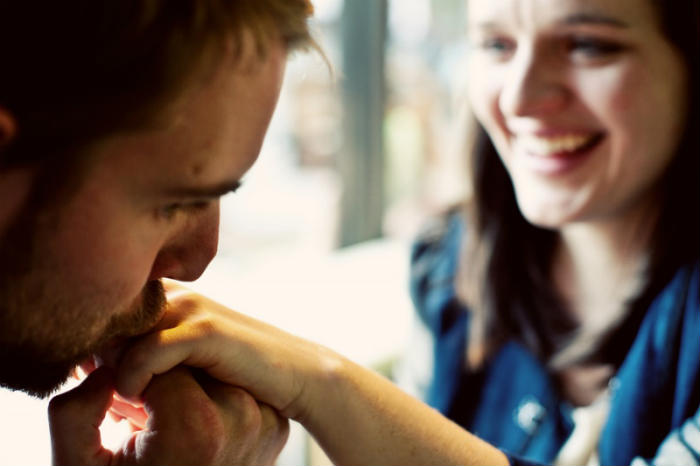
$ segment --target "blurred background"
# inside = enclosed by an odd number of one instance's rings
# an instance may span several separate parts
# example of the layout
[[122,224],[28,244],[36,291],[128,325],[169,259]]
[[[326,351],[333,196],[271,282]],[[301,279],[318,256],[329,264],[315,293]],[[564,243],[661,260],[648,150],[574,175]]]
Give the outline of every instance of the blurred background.
[[330,347],[364,364],[379,368],[403,352],[411,337],[412,308],[408,295],[408,263],[411,241],[427,220],[464,197],[467,184],[463,137],[466,38],[464,0],[314,0],[315,14],[312,28],[323,52],[296,53],[289,62],[279,104],[257,163],[244,178],[242,189],[222,200],[219,254],[195,287],[225,304]]
[[454,130],[462,100],[465,18],[463,0],[314,0],[315,10],[314,30],[331,69],[317,53],[297,53],[290,62],[279,106],[260,158],[240,191],[223,202],[220,253],[243,261],[269,254],[321,254],[360,242],[385,237],[409,239],[425,215],[460,197],[463,184],[462,156],[455,149],[460,133]]
[[[365,365],[394,377],[398,356],[408,351],[419,352],[421,335],[415,333],[412,308],[408,295],[408,263],[411,240],[427,219],[464,197],[466,184],[462,121],[466,47],[464,1],[460,0],[315,0],[314,32],[327,61],[318,52],[296,53],[290,61],[278,107],[259,159],[237,193],[222,199],[219,253],[206,273],[192,287],[231,307],[332,348]],[[14,421],[0,426],[4,446],[0,454],[0,465],[45,464],[51,463],[44,404],[15,393],[1,392],[0,403],[3,414]],[[296,424],[279,464],[322,464],[326,461]],[[117,446],[125,431],[118,426],[105,425],[105,442]],[[27,438],[35,441],[29,448]]]
[[[464,0],[314,0],[315,14],[313,29],[327,61],[318,53],[298,53],[290,60],[280,101],[259,160],[246,177],[240,191],[223,199],[219,255],[194,287],[229,306],[331,348],[400,382],[406,389],[420,387],[420,380],[401,380],[423,373],[428,378],[431,354],[423,349],[428,337],[419,334],[408,293],[409,244],[426,221],[465,196],[467,183],[464,152],[464,98],[466,41]],[[331,464],[297,424],[293,426],[291,438],[277,464]],[[401,368],[401,355],[411,353],[411,370]]]

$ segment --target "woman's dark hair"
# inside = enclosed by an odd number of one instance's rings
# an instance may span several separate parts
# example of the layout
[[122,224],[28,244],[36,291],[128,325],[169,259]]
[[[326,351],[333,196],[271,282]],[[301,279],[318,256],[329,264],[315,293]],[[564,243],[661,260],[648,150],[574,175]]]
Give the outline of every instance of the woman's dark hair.
[[[462,258],[458,287],[472,310],[468,355],[471,365],[477,365],[506,340],[516,338],[543,360],[548,361],[570,338],[577,325],[569,313],[563,311],[561,300],[551,285],[550,268],[558,233],[531,225],[520,213],[510,178],[485,130],[477,124],[472,155],[473,197],[465,209],[469,226]],[[668,282],[679,267],[697,261],[700,239],[700,134],[698,88],[699,81],[700,3],[696,0],[652,0],[657,9],[665,36],[683,57],[688,74],[688,103],[686,124],[677,149],[677,153],[660,182],[661,207],[660,216],[652,233],[646,285],[630,304],[630,313],[621,325],[604,336],[594,355],[616,365],[621,363],[652,300]]]

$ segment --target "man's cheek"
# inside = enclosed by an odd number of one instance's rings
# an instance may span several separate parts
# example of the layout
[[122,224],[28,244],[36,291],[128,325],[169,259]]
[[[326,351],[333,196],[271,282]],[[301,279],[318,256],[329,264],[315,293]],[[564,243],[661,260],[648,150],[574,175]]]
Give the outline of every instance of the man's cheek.
[[130,339],[148,332],[159,322],[165,311],[166,301],[164,289],[160,281],[155,280],[147,283],[133,301],[127,305],[119,312],[113,315],[102,336],[99,348],[95,350],[98,365],[106,365],[110,367],[116,367],[123,352],[128,345]]

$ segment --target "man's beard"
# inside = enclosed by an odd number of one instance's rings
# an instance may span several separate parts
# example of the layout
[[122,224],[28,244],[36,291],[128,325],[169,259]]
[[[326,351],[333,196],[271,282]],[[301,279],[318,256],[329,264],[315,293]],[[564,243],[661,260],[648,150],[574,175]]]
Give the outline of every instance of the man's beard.
[[[76,332],[72,342],[68,339],[58,339],[51,341],[41,339],[23,338],[15,342],[0,330],[0,386],[16,390],[20,390],[37,397],[47,397],[62,385],[70,376],[73,370],[79,363],[96,354],[112,341],[131,338],[145,333],[156,324],[160,317],[165,304],[164,290],[160,281],[150,281],[144,289],[140,301],[135,309],[112,316],[102,333],[91,340],[84,337],[88,336],[80,331]],[[70,328],[56,328],[55,330],[66,335],[73,335]],[[23,312],[33,312],[30,307]],[[4,318],[0,315],[0,322],[4,323]],[[52,312],[63,312],[57,308]],[[51,326],[49,321],[46,325]]]
[[52,229],[36,219],[43,213],[33,209],[26,209],[0,239],[0,386],[23,391],[38,397],[47,397],[65,382],[77,364],[96,353],[105,345],[115,339],[125,339],[145,333],[155,325],[162,314],[166,302],[163,287],[159,280],[147,282],[140,296],[126,309],[115,309],[115,296],[107,298],[97,290],[90,296],[76,296],[65,282],[67,278],[54,272],[49,247],[45,246]]

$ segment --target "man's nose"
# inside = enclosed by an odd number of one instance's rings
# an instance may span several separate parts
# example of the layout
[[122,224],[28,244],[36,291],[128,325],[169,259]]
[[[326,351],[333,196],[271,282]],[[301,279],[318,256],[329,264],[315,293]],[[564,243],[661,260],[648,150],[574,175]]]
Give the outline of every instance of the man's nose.
[[559,111],[565,107],[569,98],[569,91],[567,87],[562,66],[550,57],[543,51],[538,51],[531,47],[522,47],[518,51],[510,64],[501,91],[498,102],[501,113],[506,117],[532,117],[545,116]]
[[219,218],[219,205],[209,207],[206,212],[200,213],[178,232],[173,237],[161,250],[156,258],[152,268],[150,279],[169,278],[181,281],[193,281],[199,278],[216,254],[218,246]]

